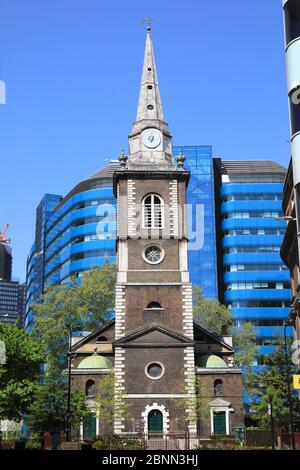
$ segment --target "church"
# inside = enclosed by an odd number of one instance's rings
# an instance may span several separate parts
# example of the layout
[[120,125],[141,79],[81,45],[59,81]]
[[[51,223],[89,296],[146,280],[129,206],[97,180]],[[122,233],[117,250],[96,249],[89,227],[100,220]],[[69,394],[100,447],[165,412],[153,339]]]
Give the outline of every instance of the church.
[[[78,387],[85,393],[87,403],[93,413],[88,425],[82,427],[82,437],[98,436],[108,432],[112,434],[140,433],[144,434],[186,432],[205,436],[234,434],[234,427],[244,426],[244,417],[242,399],[242,370],[234,366],[234,351],[231,337],[226,335],[217,336],[205,330],[193,321],[192,288],[189,277],[188,260],[188,223],[185,211],[186,191],[190,175],[184,168],[184,155],[172,156],[172,136],[164,118],[152,43],[150,26],[148,25],[137,115],[130,134],[128,157],[123,151],[119,158],[120,164],[115,170],[113,176],[114,192],[117,202],[117,276],[115,310],[115,319],[85,337],[74,338],[72,350],[76,355],[72,363],[72,387]],[[130,405],[126,418],[116,415],[110,428],[97,417],[96,397],[101,387],[101,380],[113,370],[115,378],[115,393],[123,392]],[[200,377],[209,409],[209,418],[199,424],[185,397],[194,398],[199,392],[197,384]]]

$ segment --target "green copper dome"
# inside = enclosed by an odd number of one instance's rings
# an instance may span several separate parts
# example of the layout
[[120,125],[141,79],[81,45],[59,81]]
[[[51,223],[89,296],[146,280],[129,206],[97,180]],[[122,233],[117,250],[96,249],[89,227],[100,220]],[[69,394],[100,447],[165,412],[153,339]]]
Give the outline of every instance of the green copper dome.
[[200,357],[200,358],[198,367],[208,368],[227,368],[227,365],[223,359],[215,355],[207,355]]
[[105,358],[104,357],[97,354],[92,355],[85,358],[79,363],[78,368],[81,369],[104,369],[111,368],[111,365],[109,361]]

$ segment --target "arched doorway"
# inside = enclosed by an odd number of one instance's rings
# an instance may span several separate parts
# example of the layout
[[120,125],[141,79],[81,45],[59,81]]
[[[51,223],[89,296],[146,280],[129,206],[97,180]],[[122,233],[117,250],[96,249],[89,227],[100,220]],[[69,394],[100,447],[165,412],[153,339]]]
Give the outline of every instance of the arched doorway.
[[163,432],[163,415],[161,411],[157,409],[156,409],[149,411],[148,418],[148,432],[161,433]]

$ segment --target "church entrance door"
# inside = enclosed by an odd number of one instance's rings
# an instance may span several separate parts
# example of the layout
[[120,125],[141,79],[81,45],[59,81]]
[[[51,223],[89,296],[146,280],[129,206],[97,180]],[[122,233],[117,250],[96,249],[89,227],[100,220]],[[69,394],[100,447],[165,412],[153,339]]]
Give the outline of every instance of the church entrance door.
[[214,412],[213,420],[214,422],[214,434],[226,434],[226,415],[225,411],[221,411],[217,412]]
[[153,410],[149,412],[148,417],[148,432],[161,433],[163,432],[163,416],[160,410]]

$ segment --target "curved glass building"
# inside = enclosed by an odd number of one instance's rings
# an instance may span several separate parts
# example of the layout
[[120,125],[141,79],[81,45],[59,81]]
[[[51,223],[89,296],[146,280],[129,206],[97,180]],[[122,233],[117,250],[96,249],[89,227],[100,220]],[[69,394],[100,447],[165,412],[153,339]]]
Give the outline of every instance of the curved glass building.
[[243,322],[250,321],[255,325],[257,333],[257,341],[261,353],[270,353],[278,343],[278,337],[283,335],[283,322],[287,319],[290,309],[290,290],[289,273],[280,256],[280,249],[286,228],[286,222],[275,218],[282,216],[282,191],[286,173],[286,169],[271,161],[223,161],[223,181],[221,190],[222,242],[224,274],[224,301],[230,308],[237,326],[242,326]]
[[[84,271],[103,264],[106,262],[115,263],[116,216],[116,204],[112,188],[112,175],[116,165],[111,164],[79,183],[64,197],[58,196],[55,205],[43,224],[39,224],[37,219],[37,225],[42,225],[43,243],[37,250],[37,233],[35,242],[30,251],[27,263],[27,303],[25,323],[25,327],[30,330],[33,322],[33,318],[30,305],[38,300],[47,285],[59,283],[66,283],[80,277]],[[36,265],[40,262],[42,269],[38,270]]]
[[45,255],[45,271],[44,276],[45,284],[65,283],[80,276],[86,270],[103,264],[106,262],[115,263],[116,215],[116,204],[112,189],[112,176],[115,165],[110,165],[75,186],[57,205],[51,218],[47,221],[46,228]]

